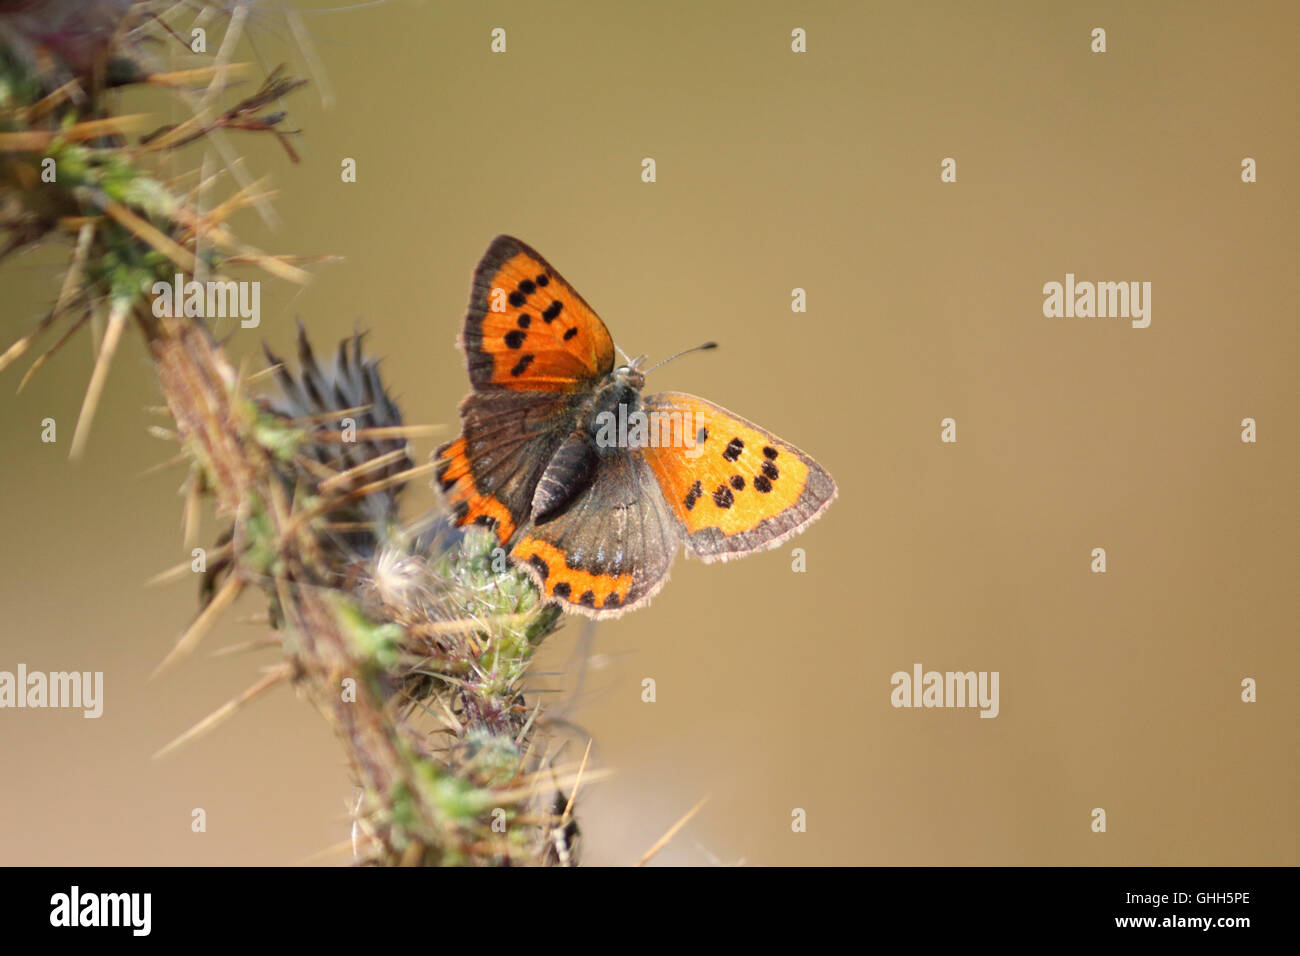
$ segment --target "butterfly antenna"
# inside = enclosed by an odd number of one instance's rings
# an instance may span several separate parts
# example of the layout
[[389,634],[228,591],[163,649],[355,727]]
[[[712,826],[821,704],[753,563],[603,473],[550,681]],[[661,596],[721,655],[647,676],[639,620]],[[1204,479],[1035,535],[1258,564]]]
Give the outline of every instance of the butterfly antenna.
[[613,343],[616,349],[623,357],[626,363],[630,365],[633,361],[631,357],[627,352],[617,345],[617,343]]
[[667,358],[644,370],[644,375],[684,355],[697,351],[713,349],[717,347],[717,343],[710,341],[694,347],[683,350]]

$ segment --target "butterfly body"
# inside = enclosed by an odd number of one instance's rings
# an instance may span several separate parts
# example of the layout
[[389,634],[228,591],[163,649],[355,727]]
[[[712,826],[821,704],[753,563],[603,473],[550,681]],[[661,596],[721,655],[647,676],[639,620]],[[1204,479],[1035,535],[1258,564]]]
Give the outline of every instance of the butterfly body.
[[588,487],[598,474],[601,461],[621,452],[617,444],[600,442],[601,422],[628,418],[641,408],[640,388],[644,386],[644,377],[637,369],[622,367],[609,375],[576,409],[575,426],[551,457],[536,486],[532,500],[531,519],[536,524],[542,524],[560,515],[577,495]]
[[779,545],[823,513],[837,494],[833,479],[811,458],[767,431],[703,399],[680,393],[643,394],[645,379],[638,360],[615,369],[612,339],[596,313],[540,255],[518,240],[504,235],[493,241],[475,273],[462,341],[473,390],[461,405],[462,435],[438,450],[438,478],[458,523],[491,527],[513,561],[527,568],[547,598],[590,617],[612,617],[644,604],[661,588],[679,547],[706,561],[726,560]]

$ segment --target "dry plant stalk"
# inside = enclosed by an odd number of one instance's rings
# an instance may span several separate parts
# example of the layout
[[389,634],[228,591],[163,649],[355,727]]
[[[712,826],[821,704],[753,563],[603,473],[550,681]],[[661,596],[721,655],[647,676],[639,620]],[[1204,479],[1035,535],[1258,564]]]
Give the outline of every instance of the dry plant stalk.
[[[217,105],[233,76],[249,72],[230,58],[249,14],[246,2],[200,5],[229,24],[216,61],[172,71],[156,69],[149,51],[178,39],[164,18],[179,8],[168,3],[98,0],[70,16],[67,3],[50,0],[35,32],[31,3],[0,2],[0,230],[6,239],[0,259],[18,249],[72,235],[75,242],[62,292],[50,312],[0,356],[0,371],[26,353],[40,335],[61,324],[64,334],[30,369],[35,371],[99,311],[109,316],[73,443],[73,457],[84,447],[116,346],[132,324],[144,336],[189,469],[190,514],[204,493],[230,527],[210,552],[203,609],[157,670],[162,672],[190,652],[243,591],[259,589],[266,595],[283,658],[246,691],[162,750],[166,752],[215,727],[269,688],[292,682],[330,721],[347,751],[360,790],[351,843],[358,864],[568,864],[575,861],[574,799],[587,762],[560,768],[537,735],[542,714],[524,699],[523,682],[536,647],[558,625],[559,611],[543,603],[526,575],[509,570],[489,533],[458,533],[436,515],[414,528],[401,525],[396,502],[403,487],[429,470],[410,461],[406,440],[421,431],[405,425],[358,338],[343,343],[330,366],[319,364],[302,334],[297,377],[270,355],[277,392],[257,395],[224,355],[201,318],[156,314],[150,290],[156,281],[224,278],[227,267],[249,264],[287,282],[307,279],[288,257],[267,255],[238,240],[226,219],[243,206],[265,207],[262,185],[240,180],[235,194],[211,209],[202,207],[207,171],[189,191],[159,175],[158,159],[198,139],[229,153],[226,132],[275,134],[295,158],[270,103],[301,85],[276,69],[258,91],[224,108]],[[190,118],[140,137],[140,119],[118,114],[114,89],[144,83],[185,92]],[[66,16],[75,45],[50,41]]]

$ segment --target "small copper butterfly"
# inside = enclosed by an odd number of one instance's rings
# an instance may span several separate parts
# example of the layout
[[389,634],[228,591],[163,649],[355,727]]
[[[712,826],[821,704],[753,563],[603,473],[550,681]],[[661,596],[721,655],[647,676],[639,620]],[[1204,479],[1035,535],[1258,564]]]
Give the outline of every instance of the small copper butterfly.
[[613,617],[646,604],[661,589],[679,546],[707,562],[724,561],[778,546],[817,519],[837,496],[835,481],[814,459],[766,430],[704,399],[678,392],[642,396],[645,371],[639,358],[615,368],[615,347],[605,325],[590,306],[536,251],[515,238],[500,235],[492,242],[473,275],[469,305],[460,340],[467,362],[472,391],[461,404],[462,435],[438,450],[437,476],[458,524],[491,527],[514,563],[526,569],[547,598],[590,618]]

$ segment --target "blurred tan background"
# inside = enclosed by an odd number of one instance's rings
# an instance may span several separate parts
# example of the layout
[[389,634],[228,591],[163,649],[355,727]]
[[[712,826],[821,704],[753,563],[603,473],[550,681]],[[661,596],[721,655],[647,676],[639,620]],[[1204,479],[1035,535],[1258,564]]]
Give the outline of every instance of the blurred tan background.
[[[264,281],[262,329],[231,333],[232,351],[254,358],[261,339],[288,351],[297,314],[323,349],[361,323],[410,421],[451,423],[468,381],[454,345],[472,268],[494,234],[507,231],[536,246],[593,303],[625,350],[660,357],[709,337],[723,346],[654,372],[649,388],[690,390],[728,406],[815,454],[839,481],[840,501],[792,546],[721,567],[678,559],[671,583],[650,608],[595,629],[593,666],[571,711],[614,776],[580,800],[587,863],[629,864],[704,794],[712,799],[656,862],[787,864],[1293,864],[1300,862],[1296,610],[1297,350],[1297,9],[1293,3],[666,4],[395,2],[303,16],[337,99],[327,110],[314,90],[291,98],[298,167],[268,138],[245,139],[251,172],[271,175],[284,228],[271,233],[246,213],[246,236],[272,251],[339,255],[305,291]],[[350,779],[324,721],[288,690],[261,701],[218,732],[162,762],[148,755],[254,680],[271,655],[192,660],[158,681],[145,678],[195,613],[195,585],[145,590],[146,578],[181,559],[179,470],[137,477],[176,449],[145,434],[160,398],[138,339],[123,346],[84,462],[66,458],[92,356],[80,338],[13,398],[22,364],[0,380],[0,489],[6,541],[0,553],[0,669],[104,670],[106,712],[0,711],[0,863],[289,864],[346,838]],[[919,662],[929,670],[999,670],[1002,714],[891,708],[889,675]],[[1079,279],[1151,281],[1153,323],[1042,317],[1044,282]],[[5,345],[54,301],[62,256],[42,251],[0,270]],[[282,15],[266,6],[253,33],[264,62],[304,69]],[[578,619],[552,638],[539,670],[574,669]],[[230,618],[204,642],[205,652],[264,633]],[[58,419],[59,445],[38,441],[43,417]],[[1109,573],[1089,573],[1092,548],[1107,548]],[[956,418],[959,443],[940,444],[939,421]],[[489,53],[491,28],[506,28],[508,53]],[[340,182],[341,158],[357,159],[358,183]],[[1108,833],[1090,832],[1091,808],[1107,809]],[[1239,701],[1242,678],[1258,680],[1259,702]],[[1258,184],[1240,182],[1244,156],[1258,160]],[[1258,420],[1259,444],[1239,440],[1245,416]],[[1106,28],[1108,53],[1090,53],[1092,28]],[[791,314],[792,288],[807,289],[808,313]],[[790,547],[806,548],[807,573],[792,573]],[[940,183],[942,158],[956,158],[958,182]],[[642,678],[656,678],[658,703],[640,702]],[[192,808],[207,810],[208,832],[190,833]],[[792,28],[807,30],[807,54],[790,52]],[[791,833],[792,808],[807,810],[808,832]],[[259,614],[262,600],[248,594],[234,616]],[[640,181],[645,156],[657,160],[657,183]]]

